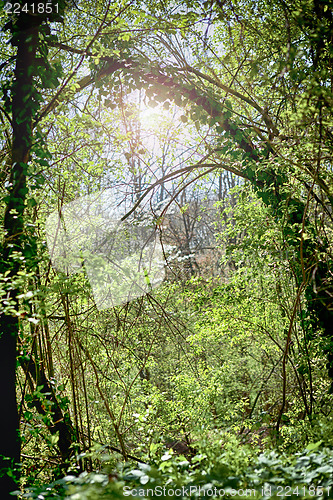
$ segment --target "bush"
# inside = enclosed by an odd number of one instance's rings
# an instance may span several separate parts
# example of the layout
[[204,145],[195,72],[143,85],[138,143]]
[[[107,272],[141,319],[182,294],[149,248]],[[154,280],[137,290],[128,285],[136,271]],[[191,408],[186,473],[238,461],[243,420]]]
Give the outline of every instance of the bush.
[[257,453],[247,445],[242,445],[234,438],[222,448],[218,444],[204,452],[204,442],[199,452],[191,461],[182,456],[177,456],[170,450],[166,451],[160,459],[153,460],[151,464],[139,464],[134,469],[131,465],[119,466],[117,471],[106,468],[103,473],[83,473],[78,476],[68,476],[42,488],[31,488],[23,494],[23,498],[40,499],[92,500],[126,498],[151,498],[158,497],[183,499],[190,498],[238,498],[249,497],[258,499],[279,498],[333,498],[333,449],[321,446],[321,442],[311,444],[303,451],[290,456],[275,450],[262,453]]

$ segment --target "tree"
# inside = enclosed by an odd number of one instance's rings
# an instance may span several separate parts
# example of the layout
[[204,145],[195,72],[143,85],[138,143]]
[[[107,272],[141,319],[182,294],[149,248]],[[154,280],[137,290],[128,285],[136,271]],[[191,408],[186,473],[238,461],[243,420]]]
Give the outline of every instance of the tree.
[[[1,367],[0,396],[2,401],[6,402],[6,411],[1,412],[0,424],[5,434],[0,450],[1,490],[5,498],[12,498],[8,493],[14,489],[14,480],[20,459],[20,441],[18,433],[19,426],[18,413],[15,392],[15,379],[17,348],[17,341],[19,330],[19,319],[23,313],[19,303],[22,281],[21,275],[36,270],[36,248],[34,237],[26,230],[24,218],[28,191],[29,168],[32,148],[34,143],[32,129],[39,107],[39,95],[36,83],[36,75],[43,80],[43,73],[49,69],[45,53],[46,46],[41,41],[41,36],[47,25],[47,15],[35,15],[31,12],[25,12],[23,8],[18,16],[14,16],[4,28],[11,30],[11,45],[16,48],[14,76],[12,84],[4,83],[5,106],[11,115],[12,133],[10,158],[10,170],[8,186],[8,193],[3,199],[5,206],[3,227],[4,237],[2,245],[1,270],[7,294],[0,320],[0,346],[1,356],[0,363]],[[34,154],[41,157],[43,151],[35,147]],[[7,289],[6,282],[10,282]]]
[[[21,268],[20,257],[26,259],[29,249],[23,236],[24,229],[23,216],[27,190],[26,185],[27,173],[30,151],[32,144],[32,123],[37,104],[36,95],[33,79],[38,42],[38,35],[42,20],[38,17],[34,18],[22,14],[13,28],[12,44],[17,46],[16,64],[14,74],[14,82],[11,90],[12,94],[12,119],[13,129],[10,182],[11,186],[9,192],[4,219],[5,239],[3,243],[2,263],[2,273],[8,275],[12,279],[17,276]],[[13,467],[13,461],[18,465],[20,458],[20,452],[18,430],[19,426],[15,390],[16,350],[16,344],[19,326],[19,317],[15,315],[18,290],[14,290],[9,294],[8,303],[14,306],[10,313],[1,317],[1,361],[1,400],[6,402],[6,411],[1,412],[1,428],[6,432],[6,438],[2,440],[1,455],[1,469]],[[1,479],[1,489],[9,499],[8,492],[15,488],[11,477],[5,472]]]

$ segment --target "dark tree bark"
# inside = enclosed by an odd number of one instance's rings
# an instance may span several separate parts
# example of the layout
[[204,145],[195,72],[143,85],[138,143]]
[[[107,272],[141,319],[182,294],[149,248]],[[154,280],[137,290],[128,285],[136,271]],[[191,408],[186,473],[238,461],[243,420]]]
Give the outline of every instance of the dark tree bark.
[[[16,63],[14,75],[14,80],[11,90],[12,104],[12,124],[13,130],[11,168],[10,182],[4,219],[5,237],[3,243],[1,266],[1,272],[9,271],[8,279],[14,278],[22,265],[16,256],[20,255],[24,256],[25,245],[24,240],[24,226],[23,217],[25,208],[27,169],[32,141],[32,125],[33,117],[38,106],[36,99],[33,77],[38,41],[38,33],[42,20],[37,16],[32,16],[22,13],[18,18],[16,23],[12,22],[12,44],[17,47]],[[0,441],[0,484],[1,500],[14,499],[10,492],[16,489],[15,479],[6,472],[20,461],[20,441],[18,433],[19,426],[15,387],[16,365],[16,346],[19,327],[16,304],[19,291],[14,289],[8,291],[7,300],[13,300],[13,310],[1,315],[0,320],[0,399],[2,406],[0,413],[0,427],[2,434]]]

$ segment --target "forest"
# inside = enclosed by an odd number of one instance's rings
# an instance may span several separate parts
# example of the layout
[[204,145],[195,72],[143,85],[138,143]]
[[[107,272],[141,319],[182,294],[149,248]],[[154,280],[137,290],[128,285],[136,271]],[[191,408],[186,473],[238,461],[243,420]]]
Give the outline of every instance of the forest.
[[0,246],[0,500],[45,499],[89,500],[133,498],[333,498],[333,3],[328,0],[26,0],[0,1],[0,137],[1,233]]

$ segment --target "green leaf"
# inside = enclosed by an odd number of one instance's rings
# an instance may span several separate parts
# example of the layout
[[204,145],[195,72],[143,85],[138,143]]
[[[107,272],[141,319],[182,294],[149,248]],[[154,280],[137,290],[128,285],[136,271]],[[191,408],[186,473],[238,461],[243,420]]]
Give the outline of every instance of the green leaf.
[[313,451],[318,449],[323,442],[321,439],[320,441],[319,441],[315,443],[310,443],[308,446],[307,444],[306,450],[309,451]]

